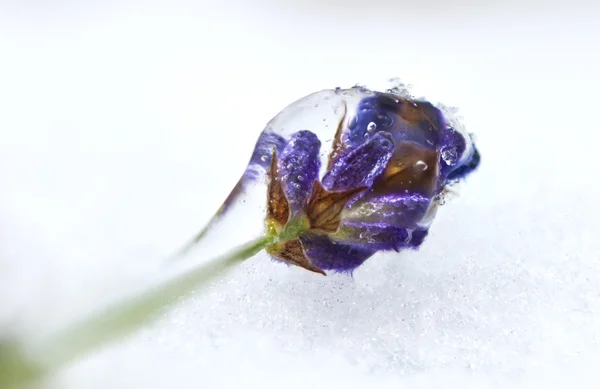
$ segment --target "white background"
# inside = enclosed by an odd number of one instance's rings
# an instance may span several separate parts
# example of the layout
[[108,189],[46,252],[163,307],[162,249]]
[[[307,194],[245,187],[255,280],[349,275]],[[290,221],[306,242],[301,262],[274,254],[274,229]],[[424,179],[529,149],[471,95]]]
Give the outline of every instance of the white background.
[[48,382],[50,388],[189,388],[426,387],[596,387],[600,381],[600,263],[597,146],[600,139],[598,121],[600,7],[577,1],[565,3],[398,1],[214,1],[0,1],[0,334],[29,338],[52,330],[157,277],[162,261],[207,222],[237,180],[265,123],[288,103],[317,90],[359,83],[382,88],[392,76],[414,85],[414,93],[459,108],[468,131],[475,133],[483,164],[460,188],[460,195],[441,209],[426,243],[420,252],[376,256],[349,278],[340,276],[320,277],[256,256],[206,293],[193,296],[150,329],[66,369]]

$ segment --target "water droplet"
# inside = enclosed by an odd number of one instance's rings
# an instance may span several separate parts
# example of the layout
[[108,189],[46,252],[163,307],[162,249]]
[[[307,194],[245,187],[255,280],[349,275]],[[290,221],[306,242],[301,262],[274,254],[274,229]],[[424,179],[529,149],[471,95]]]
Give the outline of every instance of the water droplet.
[[355,129],[357,125],[358,121],[358,118],[355,116],[351,118],[348,124],[348,128],[351,130]]
[[444,194],[443,192],[441,193],[435,197],[435,200],[439,206],[443,206],[446,202],[446,199]]
[[393,124],[393,120],[389,115],[382,113],[381,112],[378,116],[378,119],[382,126],[383,125],[385,127],[389,127]]
[[446,163],[448,165],[452,165],[456,164],[458,158],[458,154],[456,148],[454,147],[448,147],[450,148],[445,148],[443,149],[441,154],[442,158]]
[[261,161],[266,162],[268,160],[268,156],[267,155],[264,155],[261,157]]
[[302,181],[305,179],[300,175],[297,176],[298,181]]
[[428,169],[428,164],[423,161],[419,160],[415,165],[416,168],[422,171],[424,171]]
[[370,122],[367,127],[367,131],[371,132],[375,130],[377,127],[376,123],[372,122]]

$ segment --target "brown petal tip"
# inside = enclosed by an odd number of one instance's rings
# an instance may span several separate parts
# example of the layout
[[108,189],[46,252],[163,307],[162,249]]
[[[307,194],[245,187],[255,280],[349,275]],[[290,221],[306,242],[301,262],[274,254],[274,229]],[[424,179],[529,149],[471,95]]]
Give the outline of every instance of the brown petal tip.
[[315,181],[311,198],[307,206],[306,211],[312,229],[318,229],[327,232],[336,232],[339,226],[342,212],[347,203],[357,194],[368,188],[361,187],[339,192],[330,192],[324,189],[320,182]]
[[289,218],[290,210],[288,201],[283,190],[280,178],[278,177],[277,164],[277,156],[274,151],[271,161],[270,172],[269,170],[270,181],[268,187],[267,212],[267,220],[273,221],[280,229],[282,227],[288,222]]
[[312,272],[318,273],[326,276],[326,273],[321,269],[312,263],[312,261],[307,257],[302,244],[299,239],[294,239],[271,246],[267,251],[271,255],[283,261],[303,268]]

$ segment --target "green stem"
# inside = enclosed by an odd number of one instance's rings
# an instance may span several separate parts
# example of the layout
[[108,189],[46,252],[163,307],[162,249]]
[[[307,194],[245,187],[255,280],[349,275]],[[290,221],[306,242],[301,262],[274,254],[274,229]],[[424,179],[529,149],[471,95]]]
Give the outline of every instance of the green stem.
[[232,252],[165,282],[139,295],[112,306],[94,315],[59,333],[44,344],[35,348],[29,353],[40,357],[41,363],[34,363],[25,357],[21,348],[0,343],[0,388],[16,388],[40,378],[45,374],[55,371],[66,364],[99,348],[121,339],[146,325],[170,308],[185,295],[201,287],[208,285],[211,280],[231,269],[237,264],[251,257],[274,241],[274,237],[262,237]]

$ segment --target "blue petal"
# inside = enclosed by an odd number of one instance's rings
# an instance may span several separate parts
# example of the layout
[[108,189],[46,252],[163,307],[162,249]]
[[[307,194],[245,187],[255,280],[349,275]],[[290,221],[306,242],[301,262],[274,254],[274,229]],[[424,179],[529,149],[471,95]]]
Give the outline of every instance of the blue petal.
[[349,222],[343,222],[340,232],[340,240],[352,244],[359,244],[366,248],[377,250],[393,250],[397,251],[409,245],[411,233],[407,228],[381,223]]
[[282,181],[284,191],[289,203],[292,217],[302,211],[306,205],[311,194],[314,181],[318,178],[318,174],[320,166],[320,160],[319,155],[321,143],[314,133],[306,131],[300,131],[292,135],[290,140],[282,151],[278,161],[278,170],[279,176]]
[[323,186],[330,191],[339,191],[363,187],[370,187],[375,179],[383,172],[394,152],[394,144],[389,134],[381,132],[370,138],[364,143],[355,148],[348,151],[337,160],[331,169],[323,178]]
[[417,229],[426,215],[432,200],[428,197],[415,193],[409,193],[395,194],[380,196],[375,193],[370,193],[354,203],[344,216],[345,219],[351,222],[379,223],[400,228],[405,228],[410,230]]
[[420,246],[428,235],[428,229],[417,229],[413,231],[412,230],[411,238],[409,242],[408,247],[415,249],[419,248]]
[[440,111],[430,103],[425,101],[414,101],[383,93],[379,93],[361,100],[356,110],[356,116],[350,121],[346,140],[351,148],[357,146],[376,133],[383,131],[391,134],[395,142],[402,142],[409,141],[434,150],[439,142],[439,131],[445,127],[445,120]]
[[266,173],[271,163],[272,156],[274,152],[280,154],[286,143],[285,139],[279,135],[271,132],[262,132],[257,141],[252,155],[247,168],[244,174],[244,178],[253,180],[258,178],[262,174]]
[[342,272],[346,272],[351,271],[362,264],[362,263],[377,251],[360,245],[356,245],[334,242],[326,235],[308,232],[303,234],[300,238],[306,254],[311,260],[313,264],[324,270],[332,270]]
[[447,180],[452,180],[464,178],[464,177],[472,172],[477,169],[480,163],[480,155],[476,147],[473,145],[473,152],[471,156],[467,159],[465,163],[460,165],[450,172],[447,176]]

